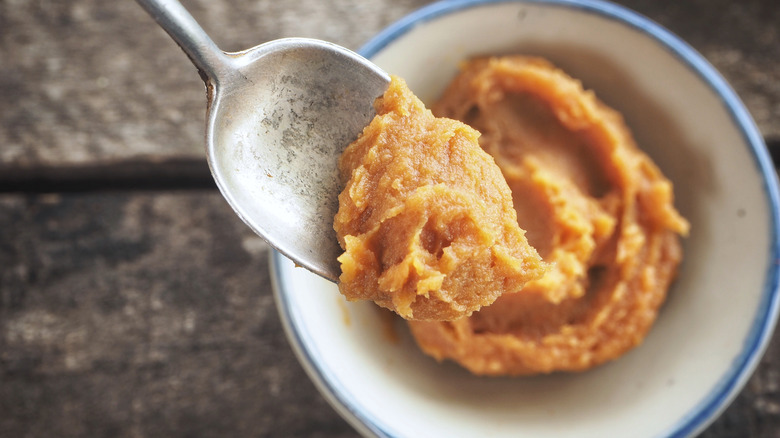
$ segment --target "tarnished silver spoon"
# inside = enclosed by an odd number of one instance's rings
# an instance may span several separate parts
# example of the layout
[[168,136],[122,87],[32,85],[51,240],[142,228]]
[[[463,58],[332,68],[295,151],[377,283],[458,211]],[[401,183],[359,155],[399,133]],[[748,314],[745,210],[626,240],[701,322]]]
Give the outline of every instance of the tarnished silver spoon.
[[337,197],[340,189],[337,161],[344,148],[355,139],[374,116],[373,101],[387,89],[390,79],[386,73],[360,55],[334,44],[312,39],[294,38],[275,40],[241,52],[227,53],[220,50],[182,5],[177,0],[136,0],[184,51],[199,71],[207,89],[206,151],[211,172],[222,194],[241,219],[272,246],[301,266],[335,282],[341,271],[336,257],[341,253],[332,224],[338,205]]

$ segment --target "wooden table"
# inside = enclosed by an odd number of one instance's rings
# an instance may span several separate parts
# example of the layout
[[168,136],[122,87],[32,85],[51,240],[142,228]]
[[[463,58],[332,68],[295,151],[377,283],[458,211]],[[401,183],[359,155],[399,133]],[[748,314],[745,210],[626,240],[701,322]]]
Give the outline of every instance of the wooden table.
[[[204,161],[202,136],[205,103],[202,83],[184,55],[132,0],[74,0],[69,2],[0,0],[0,437],[134,437],[355,436],[355,432],[325,402],[301,369],[285,339],[270,291],[267,246],[238,220],[214,188]],[[652,18],[687,40],[724,74],[748,106],[772,150],[780,150],[780,8],[775,0],[659,2],[655,0],[627,0],[619,2]],[[329,40],[355,49],[383,27],[428,2],[423,0],[261,1],[189,0],[185,4],[224,50],[237,50],[284,36],[309,36]],[[780,436],[780,341],[776,336],[759,368],[732,406],[702,436],[707,438]]]

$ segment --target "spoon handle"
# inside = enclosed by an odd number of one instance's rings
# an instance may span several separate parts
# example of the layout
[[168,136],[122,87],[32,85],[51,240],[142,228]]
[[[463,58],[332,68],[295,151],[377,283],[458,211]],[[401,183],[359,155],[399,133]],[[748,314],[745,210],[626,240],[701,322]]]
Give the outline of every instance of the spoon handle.
[[215,81],[230,74],[234,69],[230,64],[232,59],[216,45],[192,16],[178,0],[136,0],[185,52],[196,67],[209,79]]

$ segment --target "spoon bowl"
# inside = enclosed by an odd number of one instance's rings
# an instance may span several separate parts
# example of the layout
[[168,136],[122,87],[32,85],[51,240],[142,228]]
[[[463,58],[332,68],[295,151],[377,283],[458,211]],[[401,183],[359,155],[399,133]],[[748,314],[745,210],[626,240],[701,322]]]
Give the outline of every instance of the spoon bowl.
[[337,196],[341,189],[337,160],[345,147],[356,138],[374,116],[373,101],[385,91],[391,79],[386,73],[359,55],[335,44],[308,38],[290,38],[275,40],[238,53],[225,53],[216,46],[178,1],[162,0],[137,0],[184,50],[198,69],[206,85],[208,100],[206,132],[206,152],[211,172],[222,194],[241,219],[272,246],[299,265],[331,281],[337,281],[340,271],[337,257],[341,253],[332,224],[338,205]]

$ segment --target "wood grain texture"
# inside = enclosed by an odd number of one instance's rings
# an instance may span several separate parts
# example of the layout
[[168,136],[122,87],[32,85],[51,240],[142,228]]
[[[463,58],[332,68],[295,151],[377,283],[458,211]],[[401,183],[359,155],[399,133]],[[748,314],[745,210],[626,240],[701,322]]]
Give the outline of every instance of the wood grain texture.
[[[202,157],[204,144],[205,88],[195,69],[184,54],[134,1],[79,0],[66,2],[0,0],[0,93],[4,101],[0,108],[0,162],[22,165],[70,164],[151,156]],[[425,3],[420,0],[272,1],[216,1],[194,0],[183,2],[223,50],[236,51],[249,48],[272,39],[290,36],[318,37],[355,49],[383,27]]]
[[98,437],[349,436],[354,433],[321,398],[297,362],[285,338],[271,294],[266,244],[243,225],[216,192],[179,194],[115,194],[12,196],[0,198],[0,355],[0,437]]
[[[215,191],[150,193],[108,193],[0,196],[0,389],[0,437],[48,437],[55,430],[61,437],[154,437],[295,436],[330,437],[354,436],[354,431],[324,401],[297,362],[285,338],[271,295],[267,245],[244,226]],[[708,438],[743,437],[775,437],[780,429],[780,337],[775,336],[760,366],[732,406],[701,436]]]
[[[4,101],[0,108],[0,162],[19,165],[78,164],[151,156],[202,157],[205,104],[204,86],[187,58],[133,1],[74,0],[69,2],[0,0],[0,93]],[[659,2],[651,0],[624,0],[619,2],[659,22],[688,41],[720,70],[744,100],[765,136],[780,138],[780,11],[775,0],[691,0],[683,2]],[[276,38],[298,36],[322,38],[355,50],[386,25],[430,1],[420,0],[301,0],[284,2],[247,0],[225,1],[192,0],[183,2],[222,49],[236,51]]]

